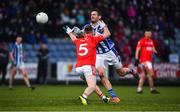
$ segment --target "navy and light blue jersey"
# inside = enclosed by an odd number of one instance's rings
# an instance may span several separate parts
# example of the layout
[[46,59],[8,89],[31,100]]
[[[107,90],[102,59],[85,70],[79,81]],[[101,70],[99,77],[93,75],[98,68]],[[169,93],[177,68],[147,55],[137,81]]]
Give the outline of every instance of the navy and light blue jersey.
[[[114,43],[113,42],[110,38],[106,38],[106,39],[102,41],[97,45],[96,52],[97,54],[101,54],[109,52],[114,46]],[[94,26],[90,23],[93,29],[94,35],[95,33],[96,32],[100,34],[103,34],[103,26],[99,23],[98,22],[96,26]]]
[[12,49],[13,57],[14,57],[14,61],[17,65],[23,63],[23,49],[22,44],[19,44],[15,43]]

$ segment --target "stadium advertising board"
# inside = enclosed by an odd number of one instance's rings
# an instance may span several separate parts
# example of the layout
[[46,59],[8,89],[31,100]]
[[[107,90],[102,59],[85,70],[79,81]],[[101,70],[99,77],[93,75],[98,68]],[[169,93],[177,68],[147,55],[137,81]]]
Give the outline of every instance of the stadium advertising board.
[[58,62],[57,65],[57,80],[60,81],[80,81],[80,79],[79,75],[76,74],[75,69],[75,64],[77,63],[73,62],[65,62],[61,61],[63,62]]
[[152,66],[154,67],[155,75],[156,78],[180,78],[180,65],[179,64],[167,63],[156,63]]
[[[160,79],[173,79],[180,78],[180,66],[179,64],[171,63],[154,63],[153,66],[154,71],[155,75],[155,78]],[[115,70],[114,73],[116,74],[115,77],[118,78],[118,77],[121,79],[133,79],[135,78],[131,75],[127,75],[123,77],[119,77],[117,74]],[[139,73],[141,71],[140,66],[138,69]]]

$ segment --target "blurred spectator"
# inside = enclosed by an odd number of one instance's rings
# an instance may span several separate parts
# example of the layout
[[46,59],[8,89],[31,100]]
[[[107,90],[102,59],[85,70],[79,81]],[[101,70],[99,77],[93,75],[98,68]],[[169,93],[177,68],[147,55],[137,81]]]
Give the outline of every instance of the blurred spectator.
[[79,25],[81,25],[81,26],[85,24],[85,18],[83,13],[85,13],[81,10],[80,10],[76,17]]
[[0,43],[0,73],[2,76],[1,84],[2,82],[2,84],[6,84],[6,82],[4,81],[6,81],[5,77],[7,72],[7,66],[9,59],[8,61],[9,57],[8,59],[9,55],[8,48],[6,43],[5,42],[1,42],[3,43]]
[[136,9],[132,6],[131,5],[128,9],[128,17],[132,19],[136,17]]
[[40,42],[44,44],[47,44],[48,42],[48,35],[46,34],[42,35],[40,38]]
[[32,30],[30,34],[27,34],[26,40],[28,44],[32,44],[32,45],[36,43],[36,39],[33,31]]
[[42,42],[38,51],[37,58],[38,56],[38,69],[37,78],[36,82],[39,83],[41,83],[41,77],[42,79],[42,83],[46,83],[47,72],[48,60],[48,49],[46,44],[43,43]]
[[36,34],[36,38],[39,43],[47,44],[48,42],[48,38],[47,34],[41,35],[38,31]]
[[123,22],[121,21],[120,20],[116,28],[116,32],[115,39],[114,40],[118,43],[120,43],[121,42],[123,38],[126,38],[124,37],[125,35]]

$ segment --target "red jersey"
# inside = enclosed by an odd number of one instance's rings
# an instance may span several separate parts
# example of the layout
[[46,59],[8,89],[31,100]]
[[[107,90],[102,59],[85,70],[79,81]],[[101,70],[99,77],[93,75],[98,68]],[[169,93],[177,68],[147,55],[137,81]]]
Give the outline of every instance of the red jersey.
[[140,48],[140,63],[147,61],[153,62],[152,61],[152,57],[154,44],[152,40],[149,38],[144,37],[138,41],[138,44],[136,49],[139,48]]
[[95,66],[96,56],[96,48],[97,44],[103,40],[104,40],[104,37],[102,36],[94,36],[88,35],[83,38],[79,38],[76,40],[74,42],[76,46],[77,60],[76,67],[80,67],[86,65],[90,65]]

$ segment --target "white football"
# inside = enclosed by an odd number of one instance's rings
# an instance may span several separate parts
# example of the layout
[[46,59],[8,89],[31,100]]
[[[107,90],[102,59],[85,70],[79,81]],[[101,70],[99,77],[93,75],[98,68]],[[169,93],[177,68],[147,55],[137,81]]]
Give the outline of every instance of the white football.
[[41,12],[36,15],[36,19],[37,23],[39,23],[43,24],[48,22],[48,15],[46,13],[42,12]]

